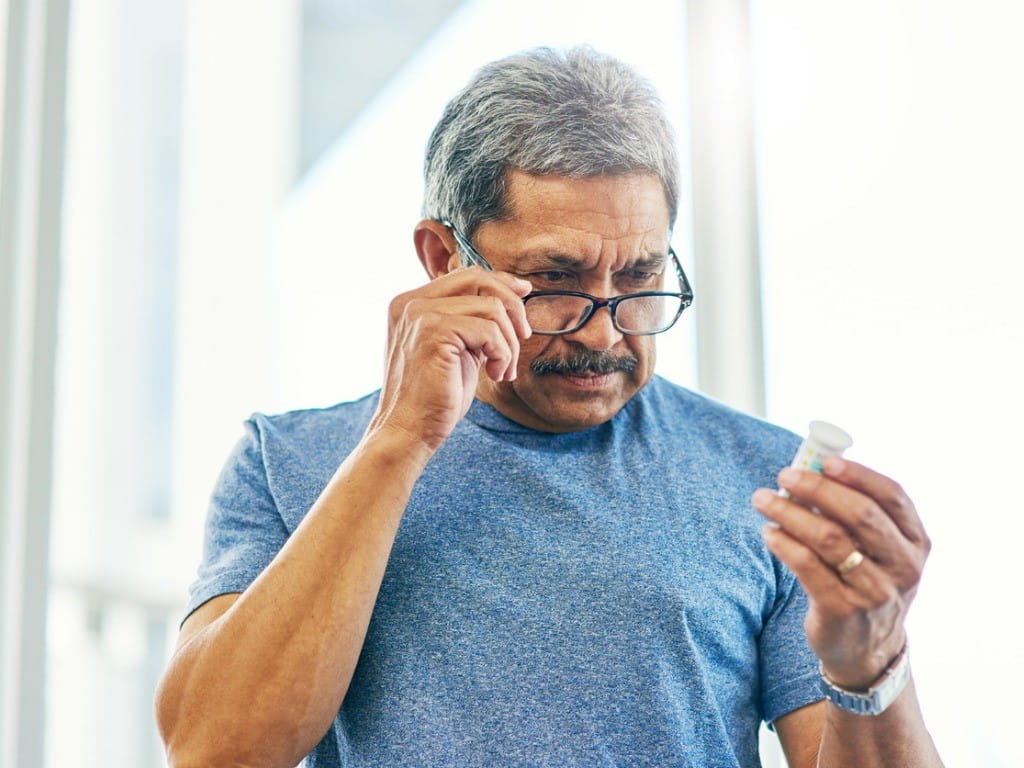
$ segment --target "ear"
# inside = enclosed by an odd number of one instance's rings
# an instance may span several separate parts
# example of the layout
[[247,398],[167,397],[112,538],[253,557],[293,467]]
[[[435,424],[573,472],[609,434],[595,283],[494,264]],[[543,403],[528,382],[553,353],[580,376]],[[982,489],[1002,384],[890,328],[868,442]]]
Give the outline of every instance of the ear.
[[431,280],[448,273],[460,266],[461,262],[454,237],[448,228],[434,220],[425,219],[419,222],[414,230],[414,243],[418,257],[426,272]]

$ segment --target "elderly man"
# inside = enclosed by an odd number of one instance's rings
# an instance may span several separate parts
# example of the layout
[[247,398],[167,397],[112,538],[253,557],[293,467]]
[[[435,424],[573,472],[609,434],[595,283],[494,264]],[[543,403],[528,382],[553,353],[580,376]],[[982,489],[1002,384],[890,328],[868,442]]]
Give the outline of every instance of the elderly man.
[[540,48],[484,67],[444,111],[427,149],[425,216],[414,231],[415,248],[430,281],[391,302],[384,386],[368,398],[322,410],[253,417],[217,484],[209,515],[205,552],[176,651],[158,693],[158,717],[172,766],[381,766],[757,766],[759,723],[775,727],[791,766],[939,766],[908,676],[904,620],[930,546],[913,507],[895,482],[851,461],[829,460],[823,474],[786,470],[799,439],[655,377],[655,335],[672,326],[693,298],[669,241],[678,201],[677,163],[669,127],[651,87],[618,61],[583,48],[561,53]]

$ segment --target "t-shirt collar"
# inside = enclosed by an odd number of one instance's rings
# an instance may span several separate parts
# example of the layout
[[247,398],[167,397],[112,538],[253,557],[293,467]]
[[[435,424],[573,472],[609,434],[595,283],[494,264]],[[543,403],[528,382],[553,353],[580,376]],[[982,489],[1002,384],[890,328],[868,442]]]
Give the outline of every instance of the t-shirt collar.
[[506,417],[495,408],[475,397],[465,418],[480,427],[491,431],[522,434],[547,434],[520,424]]
[[[465,418],[469,421],[482,428],[492,432],[554,437],[562,435],[584,435],[604,427],[608,422],[574,432],[566,433],[555,433],[538,430],[522,425],[508,418],[492,406],[475,397]],[[609,421],[613,421],[628,409],[637,395]]]

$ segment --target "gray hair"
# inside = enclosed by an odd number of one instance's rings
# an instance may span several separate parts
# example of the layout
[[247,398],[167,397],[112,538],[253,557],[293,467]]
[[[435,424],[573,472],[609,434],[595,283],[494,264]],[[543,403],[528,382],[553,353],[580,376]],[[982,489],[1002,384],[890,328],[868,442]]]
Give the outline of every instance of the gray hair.
[[484,66],[445,108],[428,141],[424,167],[425,184],[424,217],[451,221],[469,238],[483,222],[503,219],[509,214],[506,187],[508,170],[516,169],[535,175],[556,174],[577,178],[630,173],[656,173],[664,187],[670,222],[675,220],[678,207],[678,163],[673,132],[653,85],[622,62],[583,45],[564,51],[541,47],[514,54]]

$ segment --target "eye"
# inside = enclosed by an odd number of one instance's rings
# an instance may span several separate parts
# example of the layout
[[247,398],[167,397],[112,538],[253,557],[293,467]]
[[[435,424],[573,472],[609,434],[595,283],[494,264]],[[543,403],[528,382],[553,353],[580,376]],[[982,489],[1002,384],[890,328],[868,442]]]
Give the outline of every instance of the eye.
[[652,271],[640,269],[625,270],[621,275],[625,280],[636,283],[649,283],[655,281],[660,277],[660,273]]
[[573,275],[570,272],[555,270],[532,273],[529,277],[536,281],[551,284],[565,283],[572,279]]

